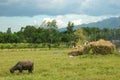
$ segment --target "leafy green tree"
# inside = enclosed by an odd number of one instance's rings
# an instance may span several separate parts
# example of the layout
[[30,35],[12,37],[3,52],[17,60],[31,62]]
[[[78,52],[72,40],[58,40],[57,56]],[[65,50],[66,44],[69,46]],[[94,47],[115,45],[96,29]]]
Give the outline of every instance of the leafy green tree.
[[98,39],[99,38],[98,33],[99,35],[101,30],[97,27],[84,27],[81,29],[83,29],[89,38],[89,40],[93,41]]
[[68,22],[67,31],[67,32],[71,34],[75,31],[73,30],[74,28],[74,23],[70,22]]
[[52,20],[52,21],[47,23],[48,36],[48,39],[49,43],[54,43],[56,39],[57,37],[58,39],[57,33],[58,35],[58,28],[56,22],[56,20]]
[[80,45],[78,44],[83,44],[84,41],[88,40],[88,38],[86,34],[82,28],[77,29],[74,33],[74,34],[77,38],[77,44]]
[[25,38],[27,42],[31,43],[35,43],[33,42],[37,39],[35,39],[36,37],[34,36],[37,36],[36,33],[37,30],[36,27],[28,25],[28,27],[27,25],[24,29],[24,32],[23,33]]
[[7,31],[8,35],[9,34],[13,33],[11,32],[11,28],[8,28]]
[[56,20],[52,20],[51,22],[47,22],[47,28],[50,30],[58,30],[57,23],[56,25]]
[[73,46],[74,43],[76,39],[76,36],[74,34],[74,23],[70,22],[68,22],[67,30],[62,32],[61,35],[62,36],[61,39],[62,42],[65,42],[68,47]]
[[3,40],[4,36],[3,38],[4,33],[2,32],[0,32],[0,43],[3,43],[5,41]]

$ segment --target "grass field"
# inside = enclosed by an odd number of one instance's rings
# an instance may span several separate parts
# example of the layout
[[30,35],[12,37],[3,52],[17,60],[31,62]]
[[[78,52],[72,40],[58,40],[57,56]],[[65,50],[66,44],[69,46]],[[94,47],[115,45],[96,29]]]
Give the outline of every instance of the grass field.
[[[68,58],[67,52],[70,50],[66,49],[50,49],[52,50],[44,49],[39,49],[35,50],[27,49],[23,50],[15,49],[7,50],[7,49],[5,50],[0,50],[0,80],[120,80],[120,56],[119,54],[105,55],[84,55],[70,58],[69,56]],[[30,74],[26,71],[23,71],[23,73],[19,73],[17,70],[14,74],[10,74],[9,69],[16,64],[16,63],[21,60],[33,60],[34,62],[34,70],[32,74]]]

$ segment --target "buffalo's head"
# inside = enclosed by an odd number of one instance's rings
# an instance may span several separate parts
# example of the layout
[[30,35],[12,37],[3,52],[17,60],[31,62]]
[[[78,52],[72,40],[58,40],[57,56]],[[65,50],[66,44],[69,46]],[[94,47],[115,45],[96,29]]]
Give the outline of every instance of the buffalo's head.
[[14,73],[14,69],[12,67],[10,70],[10,73]]

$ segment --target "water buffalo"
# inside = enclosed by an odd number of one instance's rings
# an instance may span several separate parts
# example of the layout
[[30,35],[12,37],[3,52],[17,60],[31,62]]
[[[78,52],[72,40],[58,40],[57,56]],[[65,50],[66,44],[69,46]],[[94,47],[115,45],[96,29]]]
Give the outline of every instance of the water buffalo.
[[33,63],[32,61],[19,61],[17,64],[10,69],[10,73],[14,73],[14,71],[19,70],[19,71],[21,74],[23,70],[28,70],[29,73],[32,73],[34,64]]

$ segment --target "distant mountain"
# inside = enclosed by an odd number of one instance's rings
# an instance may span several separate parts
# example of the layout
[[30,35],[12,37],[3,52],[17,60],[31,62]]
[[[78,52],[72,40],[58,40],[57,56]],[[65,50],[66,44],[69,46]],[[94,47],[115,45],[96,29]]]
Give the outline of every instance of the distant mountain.
[[103,21],[100,21],[92,23],[79,25],[75,26],[75,30],[76,29],[80,27],[93,27],[104,28],[108,27],[106,28],[119,28],[120,26],[120,17],[112,17],[112,18],[101,20]]
[[[120,28],[120,17],[110,17],[112,18],[102,20],[102,21],[95,22],[87,24],[75,25],[74,29],[77,29],[81,27],[97,27],[102,29],[103,28],[107,28],[105,27],[110,28]],[[63,31],[67,29],[65,28],[62,28],[58,30]]]

